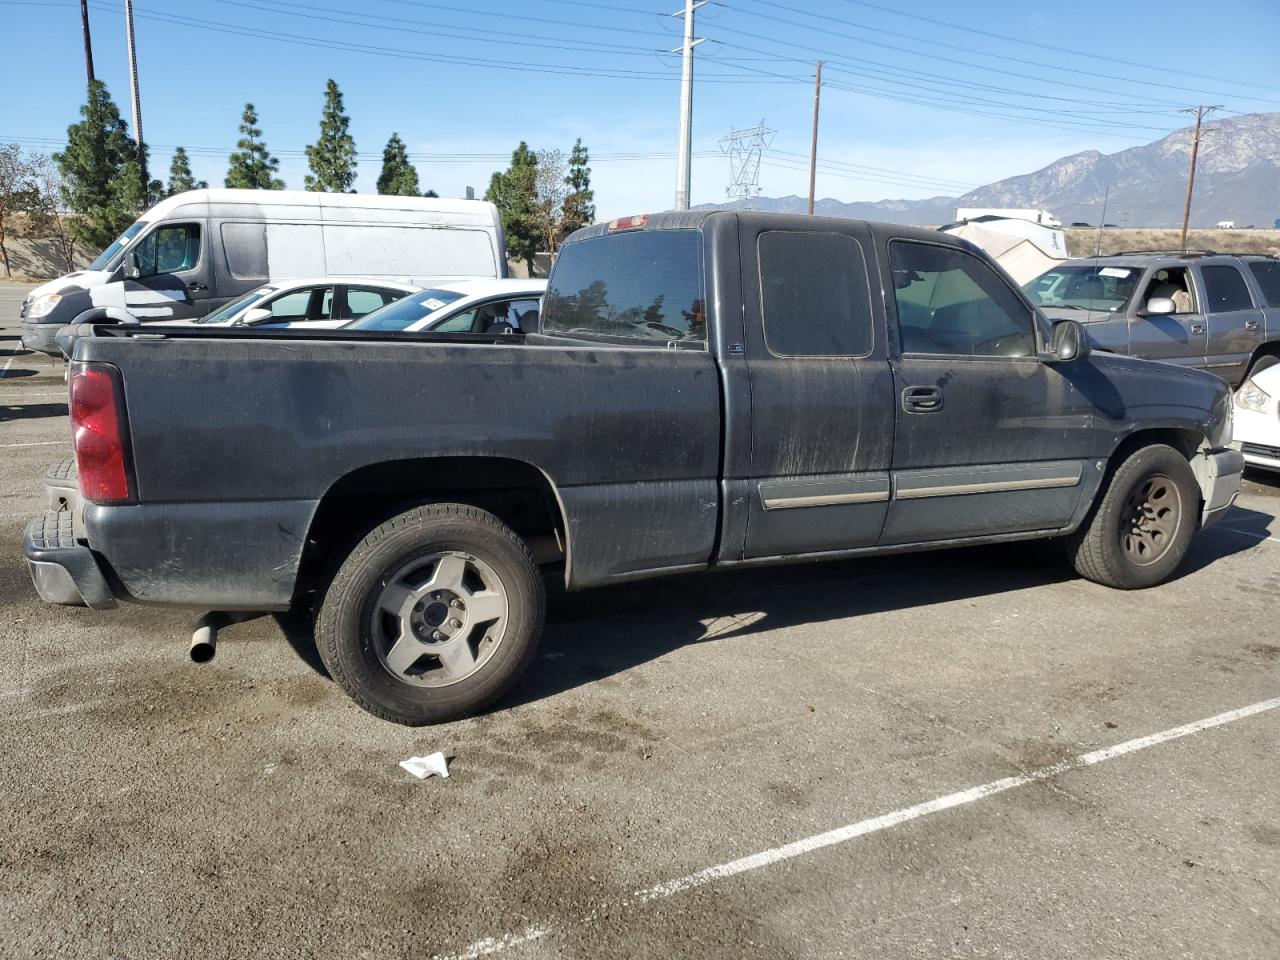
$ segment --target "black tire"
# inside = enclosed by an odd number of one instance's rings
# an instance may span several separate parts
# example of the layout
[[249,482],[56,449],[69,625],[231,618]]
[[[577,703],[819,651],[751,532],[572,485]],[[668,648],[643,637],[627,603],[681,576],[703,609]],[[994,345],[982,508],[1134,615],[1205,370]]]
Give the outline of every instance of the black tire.
[[[1199,487],[1186,457],[1168,445],[1156,444],[1139,448],[1127,456],[1114,471],[1089,517],[1067,543],[1077,573],[1091,581],[1119,589],[1139,589],[1157,585],[1170,577],[1184,559],[1196,527],[1201,504]],[[1176,511],[1173,517],[1164,514],[1165,509]]]
[[[316,623],[317,652],[333,678],[359,706],[381,719],[412,726],[448,721],[476,713],[503,695],[518,679],[534,656],[546,613],[542,575],[524,541],[494,515],[475,507],[453,503],[436,503],[416,507],[377,526],[350,552],[327,589]],[[416,633],[433,629],[414,612],[412,638],[423,645],[422,659],[398,674],[387,646],[387,612],[384,599],[388,592],[409,583],[397,573],[423,562],[429,572],[436,557],[448,557],[470,564],[465,575],[474,579],[479,568],[499,585],[482,584],[484,597],[502,591],[505,610],[501,620],[466,631],[472,624],[448,619],[460,629],[445,641],[467,643],[475,658],[474,672],[452,681],[438,658],[430,636]],[[434,594],[420,598],[430,606],[444,607],[446,617],[454,616],[446,602],[430,601]],[[469,601],[476,610],[481,592],[448,595]],[[392,628],[406,634],[408,620],[391,617]],[[473,643],[468,637],[486,633],[500,624],[501,637],[482,636]],[[427,585],[416,590],[430,589],[442,568],[436,565]],[[400,608],[407,618],[416,596],[411,596]],[[446,679],[432,682],[435,673]],[[488,654],[474,652],[482,645]]]

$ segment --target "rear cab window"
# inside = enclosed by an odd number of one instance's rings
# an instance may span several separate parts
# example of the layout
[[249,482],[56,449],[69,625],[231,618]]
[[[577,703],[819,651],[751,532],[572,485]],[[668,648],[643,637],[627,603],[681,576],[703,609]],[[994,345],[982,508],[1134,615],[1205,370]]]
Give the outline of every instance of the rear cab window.
[[661,229],[604,235],[570,243],[561,248],[542,306],[541,330],[544,334],[604,339],[631,344],[659,346],[673,342],[706,343],[707,332],[701,231],[692,229]]

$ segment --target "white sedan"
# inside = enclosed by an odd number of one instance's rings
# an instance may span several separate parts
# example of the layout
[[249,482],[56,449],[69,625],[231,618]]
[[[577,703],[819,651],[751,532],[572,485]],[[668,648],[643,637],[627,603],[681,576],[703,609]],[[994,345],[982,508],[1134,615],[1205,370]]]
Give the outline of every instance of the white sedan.
[[1260,361],[1252,374],[1235,393],[1234,427],[1234,439],[1239,442],[1246,462],[1255,467],[1280,472],[1280,360],[1268,358],[1272,362],[1265,366],[1267,359]]
[[546,289],[546,281],[538,279],[472,279],[438,284],[403,299],[346,326],[350,330],[455,333],[529,332],[537,328],[541,298]]
[[208,327],[251,326],[271,328],[330,329],[346,325],[422,289],[415,285],[379,279],[347,278],[309,278],[274,282],[263,285],[201,318],[152,323],[147,326],[193,326]]

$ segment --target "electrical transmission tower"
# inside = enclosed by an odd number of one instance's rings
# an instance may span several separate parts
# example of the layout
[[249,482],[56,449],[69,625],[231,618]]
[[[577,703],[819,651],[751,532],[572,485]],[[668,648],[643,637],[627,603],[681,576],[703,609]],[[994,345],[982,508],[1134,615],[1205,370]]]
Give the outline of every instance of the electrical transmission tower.
[[755,127],[743,130],[732,130],[719,140],[721,151],[730,161],[730,182],[726,190],[727,196],[736,207],[748,208],[751,200],[760,195],[759,174],[763,151],[771,145],[775,130],[766,127],[762,121]]

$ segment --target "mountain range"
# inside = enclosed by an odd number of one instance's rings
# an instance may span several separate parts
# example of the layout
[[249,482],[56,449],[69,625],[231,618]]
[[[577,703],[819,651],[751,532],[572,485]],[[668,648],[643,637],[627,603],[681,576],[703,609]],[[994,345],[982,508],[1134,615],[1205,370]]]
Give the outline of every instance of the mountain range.
[[[1041,208],[1051,211],[1066,224],[1074,222],[1101,223],[1105,196],[1108,222],[1133,226],[1166,227],[1181,226],[1193,130],[1189,126],[1154,142],[1107,155],[1093,149],[1063,157],[1035,172],[994,182],[958,197],[939,196],[920,200],[889,200],[846,203],[829,197],[815,201],[815,214],[918,225],[937,225],[953,221],[957,207]],[[1232,220],[1239,226],[1271,227],[1280,216],[1280,112],[1242,115],[1203,124],[1190,225],[1211,226],[1222,220]],[[754,210],[801,213],[807,210],[806,198],[791,196],[776,198],[759,197],[749,203]],[[857,155],[827,157],[857,163]]]

